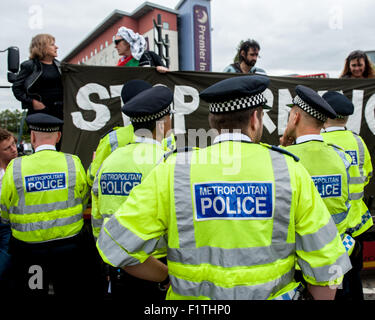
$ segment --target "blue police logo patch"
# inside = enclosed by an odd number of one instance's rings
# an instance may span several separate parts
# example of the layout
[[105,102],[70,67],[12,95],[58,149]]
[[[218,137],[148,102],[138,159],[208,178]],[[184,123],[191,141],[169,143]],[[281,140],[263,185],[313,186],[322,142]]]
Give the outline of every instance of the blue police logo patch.
[[347,150],[344,152],[351,156],[352,160],[351,166],[352,165],[358,165],[358,158],[357,151],[355,150]]
[[47,174],[43,174],[27,176],[25,178],[25,182],[26,192],[32,192],[51,191],[61,189],[66,189],[66,173],[49,173]]
[[195,202],[196,220],[200,221],[205,220],[232,219],[244,220],[249,219],[271,219],[273,216],[273,182],[211,182],[209,183],[200,183],[194,184],[194,196]]
[[312,178],[317,189],[321,197],[322,198],[324,198],[341,197],[342,193],[341,191],[342,187],[342,179],[341,175],[323,175],[321,176],[312,176]]
[[128,196],[133,188],[137,185],[141,183],[142,175],[141,173],[134,173],[114,172],[112,173],[102,173],[100,180],[101,194],[106,195],[124,196]]

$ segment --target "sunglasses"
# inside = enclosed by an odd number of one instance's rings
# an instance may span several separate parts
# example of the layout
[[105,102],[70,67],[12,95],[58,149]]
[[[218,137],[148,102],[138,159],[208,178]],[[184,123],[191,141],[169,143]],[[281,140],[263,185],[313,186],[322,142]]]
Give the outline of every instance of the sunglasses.
[[122,41],[124,40],[122,39],[115,39],[114,41],[115,45],[117,45]]

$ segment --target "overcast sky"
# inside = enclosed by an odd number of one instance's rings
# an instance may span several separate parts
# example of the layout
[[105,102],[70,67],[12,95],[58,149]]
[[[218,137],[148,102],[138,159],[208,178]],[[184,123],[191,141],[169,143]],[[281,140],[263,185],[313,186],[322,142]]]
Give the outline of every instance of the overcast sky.
[[[226,65],[232,62],[238,44],[241,39],[254,38],[261,44],[260,58],[256,65],[266,70],[267,74],[276,76],[297,73],[301,74],[326,72],[332,77],[338,77],[342,69],[346,57],[352,50],[375,50],[375,2],[371,0],[308,0],[268,0],[264,1],[238,0],[227,1],[221,0],[211,0],[212,51],[213,71],[222,71]],[[10,46],[18,46],[20,50],[21,62],[27,59],[30,41],[33,36],[39,33],[49,33],[55,36],[57,45],[59,46],[58,57],[61,60],[104,20],[113,10],[118,9],[130,13],[146,1],[138,0],[89,0],[11,0],[0,0],[0,49],[5,49]],[[0,89],[0,110],[5,106],[20,108],[20,103],[12,97],[11,89]],[[9,85],[6,79],[6,53],[1,53],[0,58],[0,85]],[[155,0],[150,2],[174,9],[180,0]]]

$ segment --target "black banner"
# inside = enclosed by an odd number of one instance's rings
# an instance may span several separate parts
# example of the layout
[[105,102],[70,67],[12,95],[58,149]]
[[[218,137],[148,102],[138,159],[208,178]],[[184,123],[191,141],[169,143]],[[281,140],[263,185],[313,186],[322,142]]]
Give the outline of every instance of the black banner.
[[[121,89],[124,83],[132,79],[142,79],[152,84],[162,84],[168,86],[174,93],[173,107],[175,111],[173,123],[178,145],[186,145],[204,147],[207,141],[199,141],[198,136],[209,129],[207,117],[208,113],[207,105],[199,99],[199,92],[216,82],[233,76],[244,76],[241,74],[200,72],[169,72],[165,74],[160,74],[153,68],[134,67],[130,68],[89,66],[62,64],[64,92],[64,123],[62,146],[62,150],[79,156],[85,168],[89,166],[94,152],[101,137],[115,126],[122,126],[130,121],[121,113],[122,102],[120,97]],[[266,90],[265,95],[272,109],[265,114],[262,142],[279,145],[279,138],[282,134],[286,126],[289,109],[286,104],[291,103],[292,98],[295,94],[294,89],[297,84],[305,85],[317,91],[321,94],[328,90],[340,91],[353,101],[355,112],[350,118],[348,124],[349,129],[361,135],[366,143],[373,158],[375,146],[375,79],[328,79],[281,77],[269,77],[271,81],[269,89]],[[372,180],[366,190],[366,195],[375,195],[375,185]]]

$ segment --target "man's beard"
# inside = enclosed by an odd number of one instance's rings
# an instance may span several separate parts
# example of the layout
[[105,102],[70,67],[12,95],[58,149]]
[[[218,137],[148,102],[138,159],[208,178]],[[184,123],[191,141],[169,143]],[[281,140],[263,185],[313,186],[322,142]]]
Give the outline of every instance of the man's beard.
[[247,66],[252,67],[256,64],[256,60],[252,59],[254,60],[250,60],[246,58],[245,57],[244,61]]

